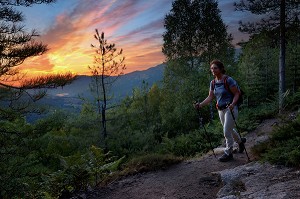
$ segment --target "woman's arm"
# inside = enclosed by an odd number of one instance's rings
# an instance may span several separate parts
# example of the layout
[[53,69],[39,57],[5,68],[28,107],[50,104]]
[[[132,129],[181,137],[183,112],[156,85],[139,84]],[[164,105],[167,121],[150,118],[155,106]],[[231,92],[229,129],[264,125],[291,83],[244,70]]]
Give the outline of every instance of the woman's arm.
[[229,106],[230,109],[234,109],[232,108],[237,104],[240,94],[239,95],[240,92],[238,88],[236,87],[238,86],[234,86],[230,88],[231,93],[234,95],[233,101],[232,102]]
[[200,108],[210,103],[214,98],[214,94],[212,90],[211,91],[210,89],[209,94],[206,99],[201,102],[202,103],[197,103],[196,106],[196,108]]

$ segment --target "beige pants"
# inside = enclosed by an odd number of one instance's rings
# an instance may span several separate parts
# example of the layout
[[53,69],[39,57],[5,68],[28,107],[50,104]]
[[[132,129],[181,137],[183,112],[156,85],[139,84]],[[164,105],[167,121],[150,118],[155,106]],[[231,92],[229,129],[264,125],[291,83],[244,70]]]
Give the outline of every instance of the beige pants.
[[[233,149],[234,141],[235,141],[238,143],[242,142],[241,141],[241,139],[235,128],[234,129],[235,124],[232,114],[229,108],[227,108],[223,110],[218,110],[219,117],[222,125],[223,127],[223,131],[226,143],[226,147],[224,152],[228,155],[232,153]],[[237,119],[238,113],[238,109],[236,105],[232,111],[234,115],[235,119]]]

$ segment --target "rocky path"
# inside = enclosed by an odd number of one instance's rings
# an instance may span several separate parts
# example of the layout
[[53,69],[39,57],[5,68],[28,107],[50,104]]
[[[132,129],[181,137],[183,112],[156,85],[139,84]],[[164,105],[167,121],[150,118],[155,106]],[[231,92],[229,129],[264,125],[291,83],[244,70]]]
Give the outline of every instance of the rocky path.
[[[220,162],[210,153],[199,159],[189,160],[160,171],[137,174],[112,183],[106,187],[94,190],[80,196],[80,198],[101,199],[194,199],[198,198],[209,199],[221,198],[224,199],[247,198],[272,198],[276,199],[285,198],[300,198],[300,171],[283,167],[277,167],[267,164],[263,164],[256,162],[250,150],[251,147],[258,142],[264,141],[268,136],[268,134],[276,123],[276,119],[271,119],[265,121],[254,131],[247,134],[247,141],[246,145],[251,161],[250,163],[245,154],[234,154],[234,160],[224,163]],[[221,149],[215,149],[216,153],[220,153]]]

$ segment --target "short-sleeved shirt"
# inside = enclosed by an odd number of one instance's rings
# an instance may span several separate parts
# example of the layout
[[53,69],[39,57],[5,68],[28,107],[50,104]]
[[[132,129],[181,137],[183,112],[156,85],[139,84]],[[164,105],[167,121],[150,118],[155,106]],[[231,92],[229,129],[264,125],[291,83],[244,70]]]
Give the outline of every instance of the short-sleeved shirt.
[[[215,85],[213,89],[213,79],[210,83],[210,90],[213,90],[213,92],[216,98],[218,106],[221,107],[225,107],[229,104],[232,103],[234,96],[230,91],[225,88],[224,78],[223,76],[222,80],[215,80]],[[229,87],[230,88],[231,88],[238,85],[237,84],[235,80],[231,77],[228,76],[227,80],[226,80]]]

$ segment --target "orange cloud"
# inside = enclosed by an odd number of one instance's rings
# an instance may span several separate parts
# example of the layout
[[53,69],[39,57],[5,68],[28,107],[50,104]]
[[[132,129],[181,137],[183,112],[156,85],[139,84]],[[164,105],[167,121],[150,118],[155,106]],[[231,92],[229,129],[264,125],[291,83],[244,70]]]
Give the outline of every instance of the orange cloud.
[[72,73],[89,75],[88,66],[93,65],[93,57],[95,54],[89,45],[93,44],[97,45],[97,41],[93,37],[96,27],[100,32],[104,31],[108,42],[116,44],[117,49],[123,49],[123,54],[126,58],[125,63],[127,67],[126,73],[138,70],[142,70],[159,64],[164,61],[164,57],[161,52],[163,25],[163,15],[158,19],[147,21],[145,25],[141,25],[137,21],[152,4],[150,3],[138,3],[136,0],[95,2],[90,0],[88,4],[84,3],[80,3],[71,11],[63,13],[56,17],[55,22],[49,28],[40,38],[42,42],[48,44],[50,50],[42,56],[32,58],[27,60],[20,68],[25,72],[30,71],[30,74],[36,74],[72,72]]

